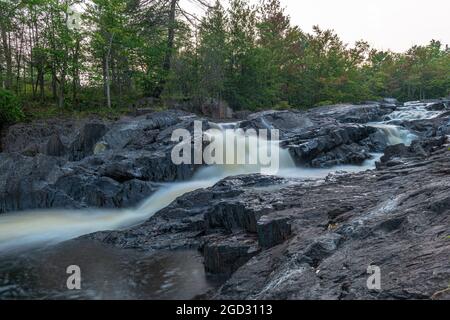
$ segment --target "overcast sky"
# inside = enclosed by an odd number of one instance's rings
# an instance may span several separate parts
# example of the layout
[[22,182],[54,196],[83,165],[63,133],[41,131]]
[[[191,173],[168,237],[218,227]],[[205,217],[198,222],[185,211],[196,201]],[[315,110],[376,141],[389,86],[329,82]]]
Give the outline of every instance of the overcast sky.
[[[373,46],[379,49],[390,49],[394,51],[403,51],[415,44],[426,44],[432,39],[439,40],[446,44],[450,44],[450,0],[280,0],[291,17],[293,23],[300,26],[305,31],[310,32],[313,25],[317,24],[322,28],[334,29],[345,42],[351,44],[358,40],[363,39],[367,41]],[[182,0],[189,5],[190,0]]]
[[415,44],[426,44],[432,39],[440,40],[446,44],[450,44],[450,0],[281,0],[287,11],[291,15],[292,21],[306,31],[311,31],[311,26],[317,24],[324,28],[333,28],[345,42],[351,43],[363,38],[378,49],[391,49],[395,51],[403,51]]

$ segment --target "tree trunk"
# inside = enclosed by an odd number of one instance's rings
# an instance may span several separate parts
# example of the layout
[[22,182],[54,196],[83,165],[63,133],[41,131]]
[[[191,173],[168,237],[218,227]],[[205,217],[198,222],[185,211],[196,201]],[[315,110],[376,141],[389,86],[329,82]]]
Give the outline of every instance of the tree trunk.
[[67,67],[67,63],[65,62],[63,66],[63,71],[62,69],[59,83],[58,100],[58,106],[59,108],[63,108],[64,107],[65,93],[66,72]]
[[111,108],[111,101],[110,80],[110,61],[112,45],[114,35],[113,34],[109,36],[109,43],[107,48],[107,52],[104,54],[103,61],[103,70],[104,88],[105,96],[108,108]]
[[56,72],[54,64],[52,64],[52,96],[55,101],[57,97],[57,84],[58,80],[56,74]]
[[77,37],[76,43],[73,61],[73,103],[76,108],[78,105],[77,97],[79,85],[80,85],[79,67],[78,65],[79,61],[80,41]]
[[45,97],[44,88],[44,66],[43,68],[42,62],[40,62],[38,68],[38,72],[37,79],[39,86],[39,93],[41,102],[43,102]]
[[154,97],[159,98],[163,91],[167,81],[167,78],[171,69],[171,65],[174,46],[175,35],[176,21],[176,7],[179,0],[171,0],[170,5],[169,17],[168,22],[168,31],[167,46],[163,63],[163,70],[160,81],[158,85],[155,90]]
[[111,101],[110,88],[109,69],[109,59],[108,55],[105,59],[105,83],[107,107],[110,108],[111,108]]
[[9,38],[6,30],[2,24],[1,29],[1,33],[3,48],[4,53],[6,62],[6,71],[5,84],[5,88],[9,90],[12,88],[12,80],[13,76],[12,65],[12,61],[11,52],[9,44]]
[[166,52],[163,66],[163,70],[168,73],[170,71],[171,67],[171,62],[173,53],[174,45],[175,34],[176,20],[176,6],[178,2],[178,0],[171,0],[171,4],[170,9],[168,25],[168,33],[167,48]]

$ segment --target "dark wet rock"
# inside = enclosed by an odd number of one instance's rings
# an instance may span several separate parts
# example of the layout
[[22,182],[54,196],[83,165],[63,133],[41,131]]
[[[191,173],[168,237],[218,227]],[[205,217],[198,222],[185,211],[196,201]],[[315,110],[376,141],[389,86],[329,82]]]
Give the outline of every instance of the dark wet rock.
[[52,156],[60,157],[65,155],[66,153],[66,148],[62,142],[59,136],[55,134],[51,137],[49,139],[46,145],[45,154]]
[[450,135],[450,119],[446,119],[449,121],[446,121],[438,128],[437,133],[439,135]]
[[448,106],[447,102],[435,102],[437,103],[433,103],[427,106],[426,109],[430,111],[441,111],[445,110],[449,108],[449,104]]
[[232,236],[226,236],[213,240],[207,241],[204,246],[203,251],[205,270],[210,273],[228,276],[230,275],[238,269],[258,253],[259,249],[256,239],[245,234],[241,235],[237,234]]
[[308,245],[304,251],[298,254],[297,260],[300,264],[305,263],[310,265],[315,268],[319,266],[322,261],[326,258],[332,255],[337,250],[340,243],[342,242],[343,238],[340,234],[327,234],[326,235],[315,239],[312,243]]
[[360,164],[365,160],[371,158],[369,147],[357,143],[369,138],[370,135],[376,133],[377,129],[367,126],[346,124],[346,125],[323,127],[319,129],[313,129],[292,137],[282,143],[288,148],[295,161],[302,165],[307,165],[313,167],[328,167],[340,164]]
[[327,117],[335,119],[342,123],[358,123],[362,124],[370,122],[381,121],[384,116],[395,110],[396,106],[394,105],[383,103],[369,103],[371,104],[360,105],[342,104],[329,106],[325,106],[311,109],[307,114],[312,118],[320,117],[322,118]]
[[63,159],[39,154],[34,157],[27,157],[16,153],[11,154],[0,154],[1,163],[0,178],[0,213],[32,209],[55,208],[63,208],[68,209],[88,207],[119,208],[136,205],[157,190],[158,185],[154,183],[135,180],[131,180],[121,183],[108,177],[98,175],[94,168],[90,170],[76,164],[66,164]]
[[[302,206],[289,211],[296,216],[292,221],[294,237],[284,246],[262,251],[237,271],[233,275],[214,297],[218,299],[418,299],[444,298],[441,293],[447,288],[450,275],[450,267],[442,265],[442,261],[450,257],[450,243],[447,238],[449,221],[448,208],[449,175],[437,168],[449,166],[448,151],[442,148],[433,153],[425,164],[403,172],[400,166],[394,169],[384,169],[373,174],[368,173],[353,175],[338,184],[315,186],[315,199],[302,198]],[[319,189],[329,197],[332,189],[333,196],[339,194],[336,188],[346,189],[345,193],[351,197],[341,194],[338,198],[346,209],[329,211],[322,207]],[[366,281],[369,275],[366,271],[369,265],[380,266],[382,274],[382,291],[367,290]],[[327,218],[340,219],[330,227],[320,230],[321,218],[305,220],[309,210],[314,210],[317,218],[322,210],[329,213]],[[396,177],[385,181],[376,177],[392,174]]]
[[[148,149],[154,147],[154,143],[162,139],[158,139],[158,135],[166,129],[169,128],[189,119],[193,115],[180,111],[171,111],[157,112],[136,118],[125,118],[112,125],[110,129],[101,139],[97,148],[97,153],[105,150],[142,149]],[[169,138],[165,143],[170,142]],[[183,126],[188,125],[185,122]]]
[[403,144],[400,144],[396,145],[388,146],[385,151],[384,155],[380,159],[382,163],[393,159],[394,158],[405,158],[413,156],[415,156],[415,153],[408,147]]
[[[154,113],[136,118],[125,117],[114,124],[105,123],[98,120],[87,120],[76,126],[71,122],[65,123],[61,120],[59,124],[49,121],[49,131],[39,122],[27,125],[17,125],[8,129],[5,138],[7,150],[21,152],[17,153],[8,152],[0,153],[2,169],[0,173],[0,213],[32,209],[53,208],[71,208],[94,207],[121,208],[135,205],[152,194],[158,187],[158,183],[189,179],[198,167],[194,165],[175,165],[171,160],[170,155],[174,142],[169,141],[174,128],[185,128],[193,131],[193,120],[203,120],[182,111],[167,111]],[[17,146],[11,141],[14,133],[24,134],[25,139],[29,137],[31,141],[22,140],[21,136],[17,137]]]
[[57,158],[46,156],[42,154],[38,154],[34,157],[29,157],[16,153],[0,153],[0,213],[23,210],[33,208],[43,208],[55,206],[62,207],[79,207],[77,203],[67,195],[52,188],[46,181],[55,181],[57,176],[61,173],[61,166],[64,162]]
[[247,119],[252,113],[251,111],[247,110],[239,110],[234,112],[234,117],[239,120],[244,121],[242,120],[247,120]]
[[[171,249],[196,248],[203,253],[206,271],[229,276],[223,287],[208,296],[217,299],[381,299],[426,299],[442,297],[439,293],[447,288],[450,277],[450,265],[441,263],[450,259],[450,244],[448,240],[450,177],[450,156],[447,146],[435,147],[441,142],[429,141],[419,145],[427,154],[410,158],[394,167],[387,167],[361,173],[336,175],[319,183],[312,181],[288,180],[257,175],[241,176],[224,179],[211,188],[192,192],[181,197],[143,224],[125,231],[102,232],[84,237],[122,248],[132,248],[149,252]],[[366,284],[368,276],[367,269],[370,265],[380,266],[382,274],[382,292],[368,290]],[[262,207],[269,211],[258,218],[255,231],[247,221],[248,212],[258,215]],[[212,224],[206,217],[216,210],[222,212]],[[226,212],[227,203],[230,211]]]
[[48,141],[56,136],[58,136],[62,144],[67,148],[69,148],[71,143],[76,137],[83,126],[88,122],[95,121],[91,119],[80,120],[60,119],[51,119],[47,120],[40,120],[29,123],[24,123],[16,124],[5,129],[1,141],[1,152],[24,152],[34,150],[33,155],[40,153],[46,153]]
[[[450,256],[449,228],[450,154],[445,137],[436,130],[445,124],[432,124],[428,129],[426,124],[419,139],[410,146],[398,145],[388,148],[377,169],[353,174],[335,173],[321,180],[288,179],[259,175],[227,177],[210,188],[193,191],[182,196],[141,224],[125,230],[100,232],[70,241],[100,242],[105,246],[131,250],[135,254],[149,254],[153,257],[180,250],[195,250],[201,252],[207,272],[227,276],[223,285],[204,298],[228,299],[443,299],[450,279]],[[65,157],[42,155],[40,143],[27,144],[31,156],[24,156],[22,146],[19,153],[0,153],[0,212],[48,207],[128,207],[147,197],[159,187],[157,182],[188,178],[195,171],[194,167],[179,168],[166,163],[172,144],[169,137],[174,128],[192,129],[193,119],[202,120],[207,128],[208,122],[177,110],[135,118],[126,118],[108,126],[105,134],[82,150],[83,160],[68,163]],[[250,128],[278,128],[282,130],[283,146],[295,150],[297,160],[310,166],[324,166],[340,163],[361,163],[371,151],[385,143],[378,135],[380,130],[369,125],[348,123],[358,118],[363,123],[380,119],[397,107],[387,101],[358,106],[350,105],[321,107],[307,112],[269,112],[251,116],[244,126]],[[367,289],[367,268],[374,265],[380,267],[382,274],[382,291]],[[62,145],[67,146],[65,135],[60,135]]]
[[175,165],[170,158],[170,148],[167,152],[151,151],[127,151],[126,153],[108,152],[102,154],[86,160],[82,164],[87,167],[95,166],[98,173],[103,176],[109,177],[119,182],[124,182],[133,179],[137,179],[146,181],[165,182],[184,180],[190,178],[194,174],[196,165]]
[[94,146],[99,140],[107,131],[107,127],[102,123],[89,123],[84,126],[75,140],[72,144],[70,148],[70,152],[69,161],[79,161],[88,156],[94,154]]
[[315,125],[305,112],[297,111],[264,111],[262,112],[256,113],[249,116],[246,121],[244,121],[240,124],[240,128],[245,130],[252,129],[277,129],[283,132],[291,130],[296,130],[308,128]]
[[[115,245],[124,248],[140,248],[144,250],[152,250],[168,248],[200,247],[203,242],[202,235],[210,235],[216,244],[232,235],[247,234],[257,243],[257,224],[261,216],[280,209],[279,197],[270,196],[270,191],[265,191],[265,186],[283,185],[288,181],[276,177],[255,175],[232,177],[223,180],[210,189],[201,189],[182,196],[145,223],[127,231],[128,237],[119,236],[115,237],[105,237],[100,233],[93,236],[95,238],[105,239],[106,243]],[[274,237],[275,241],[279,241],[279,237]],[[227,204],[230,209],[225,209]]]
[[429,138],[421,140],[417,140],[413,142],[411,146],[406,146],[403,144],[388,146],[385,150],[385,152],[377,166],[380,167],[384,165],[390,167],[398,165],[403,163],[402,159],[413,158],[425,158],[429,156],[432,152],[441,147],[447,142],[448,138],[445,136],[441,136],[439,137]]
[[402,121],[401,125],[423,137],[433,137],[443,135],[450,131],[450,121],[448,116],[446,117],[442,116],[431,119],[427,119],[408,121]]
[[270,214],[261,217],[258,221],[257,226],[257,230],[259,245],[263,248],[270,248],[283,243],[291,237],[292,233],[289,216],[280,216],[277,214],[270,215]]

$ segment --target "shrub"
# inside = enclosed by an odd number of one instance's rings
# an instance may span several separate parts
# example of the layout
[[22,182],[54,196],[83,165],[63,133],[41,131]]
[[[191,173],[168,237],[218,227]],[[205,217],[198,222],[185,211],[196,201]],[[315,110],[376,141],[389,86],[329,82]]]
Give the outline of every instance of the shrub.
[[281,101],[279,102],[274,106],[274,110],[289,110],[294,108],[288,103],[290,102],[285,101]]
[[321,106],[326,106],[335,104],[332,102],[334,101],[328,100],[324,100],[326,101],[322,101],[316,104],[316,106],[320,107]]
[[0,126],[4,123],[12,123],[20,120],[24,117],[19,100],[15,94],[10,91],[0,88]]

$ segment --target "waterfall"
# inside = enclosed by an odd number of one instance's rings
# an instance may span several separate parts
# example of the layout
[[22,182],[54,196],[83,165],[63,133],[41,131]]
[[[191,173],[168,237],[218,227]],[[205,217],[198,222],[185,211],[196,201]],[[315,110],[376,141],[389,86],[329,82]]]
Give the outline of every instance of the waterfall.
[[382,131],[387,140],[388,145],[404,144],[409,147],[411,144],[417,137],[416,135],[410,132],[410,131],[399,126],[386,123],[370,123],[369,125],[378,129]]
[[[225,177],[243,174],[260,173],[262,168],[260,164],[252,165],[229,164],[225,165],[215,165],[201,168],[190,181],[170,183],[165,184],[156,192],[136,208],[130,209],[107,209],[64,210],[50,209],[9,213],[0,216],[0,252],[12,250],[19,248],[38,245],[50,245],[94,232],[108,230],[115,230],[130,227],[146,220],[168,205],[181,195],[198,189],[211,187]],[[248,159],[257,158],[258,151],[249,147],[251,140],[260,140],[260,137],[247,137],[239,131],[234,131],[232,137],[238,142],[246,144],[245,153],[241,156],[245,159],[237,159],[237,163],[241,163]],[[279,141],[269,141],[270,146],[276,149],[280,156],[280,173],[284,170],[295,170],[295,165],[288,151],[279,148]],[[220,128],[215,135],[215,139],[223,139],[225,130],[229,132],[231,128],[235,128],[237,124],[219,124],[214,127]],[[257,141],[262,146],[268,146],[267,141]],[[266,174],[278,174],[278,170]]]
[[[235,156],[236,163],[232,164],[207,166],[202,168],[188,181],[163,184],[161,188],[136,208],[126,209],[104,209],[62,210],[50,209],[0,215],[0,252],[2,252],[39,245],[50,245],[80,236],[98,231],[123,229],[143,222],[168,205],[181,195],[198,189],[211,187],[225,177],[243,174],[261,173],[289,178],[324,178],[331,172],[342,170],[349,172],[357,172],[373,168],[380,155],[374,155],[373,159],[367,161],[362,165],[342,165],[327,169],[313,169],[297,167],[287,149],[280,148],[279,141],[267,141],[257,136],[247,136],[240,131],[235,129],[237,126],[236,122],[226,124],[211,124],[211,127],[216,128],[217,132],[212,135],[214,139],[225,139],[225,132],[231,130],[231,136],[237,143],[245,146],[245,152]],[[409,144],[416,137],[406,130],[396,126],[384,123],[375,123],[370,125],[378,128],[384,132],[390,144],[404,143]],[[258,157],[258,152],[262,151],[269,155],[271,149],[279,155],[279,170],[264,170],[260,164],[240,164]],[[259,147],[268,149],[266,150],[250,148],[251,142],[256,142]]]

